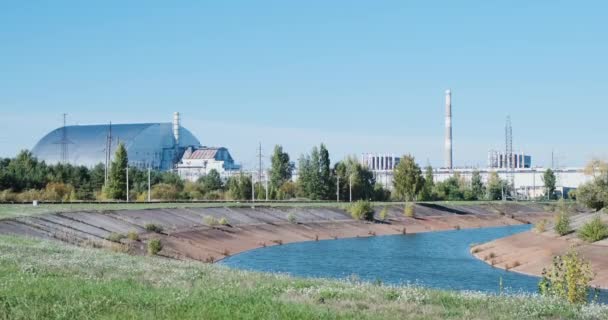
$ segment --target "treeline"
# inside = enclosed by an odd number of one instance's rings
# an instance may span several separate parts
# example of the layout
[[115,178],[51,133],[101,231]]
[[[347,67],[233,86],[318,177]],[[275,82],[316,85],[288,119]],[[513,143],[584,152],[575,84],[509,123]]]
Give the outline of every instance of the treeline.
[[591,181],[581,186],[575,191],[573,195],[578,202],[582,203],[588,207],[599,211],[608,207],[608,163],[602,160],[594,159],[585,167],[585,173],[593,178]]
[[[297,176],[294,180],[295,164],[281,146],[275,146],[272,156],[267,181],[252,180],[252,174],[239,173],[224,180],[216,170],[194,182],[184,180],[172,172],[150,171],[151,191],[148,195],[148,171],[129,166],[129,199],[133,201],[161,200],[249,200],[253,198],[275,200],[305,199],[331,201],[367,200],[376,201],[418,201],[499,200],[510,195],[509,185],[494,172],[485,184],[479,172],[473,172],[471,179],[465,179],[456,173],[445,181],[434,182],[432,167],[428,166],[423,171],[412,156],[405,155],[396,167],[391,192],[388,187],[377,182],[374,173],[351,156],[332,165],[329,150],[322,144],[299,158]],[[0,201],[25,201],[40,200],[63,201],[86,200],[126,200],[128,155],[123,145],[119,145],[109,169],[107,182],[103,163],[91,168],[66,164],[48,165],[38,160],[28,151],[23,151],[14,159],[0,159]],[[595,196],[589,196],[593,190],[605,190],[602,179],[598,176],[596,184],[584,187],[578,194],[580,199],[598,206],[599,198],[603,207],[607,201],[600,191],[594,192]],[[549,194],[555,194],[555,175],[548,171],[544,178]]]

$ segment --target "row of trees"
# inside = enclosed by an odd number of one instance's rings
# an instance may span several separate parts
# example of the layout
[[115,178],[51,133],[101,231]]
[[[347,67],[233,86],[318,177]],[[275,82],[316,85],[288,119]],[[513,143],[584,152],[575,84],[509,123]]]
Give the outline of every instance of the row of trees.
[[425,167],[424,176],[421,168],[416,162],[414,157],[406,154],[395,168],[393,181],[394,187],[394,191],[393,198],[397,200],[414,201],[429,201],[448,200],[452,201],[465,200],[499,200],[509,195],[510,191],[507,181],[503,180],[494,172],[490,174],[487,184],[484,184],[481,175],[479,171],[474,171],[470,181],[465,180],[457,173],[444,181],[435,183],[433,177],[433,168],[430,166]]
[[[405,155],[395,169],[392,193],[376,181],[373,173],[354,158],[348,157],[332,166],[328,149],[322,144],[298,159],[298,179],[293,181],[295,164],[280,145],[275,146],[271,159],[268,183],[257,182],[253,183],[250,175],[241,173],[224,180],[216,170],[194,182],[184,181],[176,173],[151,171],[150,176],[151,191],[150,198],[168,200],[190,200],[251,199],[254,191],[256,199],[274,199],[283,200],[297,198],[316,200],[367,200],[382,201],[391,199],[412,201],[459,200],[498,200],[508,196],[510,188],[505,180],[501,180],[495,172],[490,175],[487,184],[483,182],[479,172],[474,172],[470,180],[466,180],[457,174],[442,182],[433,182],[433,168],[429,166],[423,171],[412,156]],[[48,200],[81,200],[126,199],[128,154],[124,146],[120,145],[110,166],[106,182],[104,165],[100,164],[92,168],[66,164],[48,165],[38,160],[28,151],[21,152],[15,159],[0,159],[0,190],[5,190],[0,195],[0,200],[11,201],[39,199]],[[604,206],[608,201],[608,166],[598,163],[589,169],[596,177],[594,183],[584,186],[578,193],[578,198],[595,208]],[[129,166],[129,199],[140,200],[148,199],[148,171]],[[549,195],[553,195],[555,190],[555,174],[549,169],[543,178]]]

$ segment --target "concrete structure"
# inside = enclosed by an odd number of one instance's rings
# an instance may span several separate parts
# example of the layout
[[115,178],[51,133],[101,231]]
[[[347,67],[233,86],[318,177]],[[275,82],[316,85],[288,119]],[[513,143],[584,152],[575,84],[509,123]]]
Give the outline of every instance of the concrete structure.
[[211,170],[215,170],[224,178],[226,178],[241,170],[241,165],[236,165],[227,148],[221,147],[217,148],[211,147],[203,147],[199,148],[189,148],[185,151],[181,160],[176,166],[178,174],[183,178],[192,181],[196,181],[201,177],[207,175]]
[[444,167],[448,169],[452,169],[453,167],[452,133],[452,115],[451,96],[451,92],[452,91],[448,90],[444,93],[446,94],[445,101],[446,106],[445,125],[445,160]]
[[510,168],[519,169],[532,168],[532,157],[521,152],[516,153],[512,153],[510,157],[504,152],[493,150],[488,151],[488,168],[497,169],[503,169]]
[[399,164],[400,158],[395,156],[391,154],[373,153],[366,153],[362,154],[360,163],[368,168],[373,173],[377,183],[382,185],[388,189],[392,188],[392,177],[394,168]]
[[[151,168],[155,170],[172,170],[187,147],[200,147],[200,142],[190,131],[180,126],[178,113],[175,113],[173,122],[159,123],[86,125],[65,126],[54,130],[43,137],[32,150],[33,155],[49,164],[54,164],[62,162],[90,167],[111,161],[119,143],[123,143],[127,150],[130,165],[141,168]],[[65,143],[69,143],[69,154],[65,152]]]

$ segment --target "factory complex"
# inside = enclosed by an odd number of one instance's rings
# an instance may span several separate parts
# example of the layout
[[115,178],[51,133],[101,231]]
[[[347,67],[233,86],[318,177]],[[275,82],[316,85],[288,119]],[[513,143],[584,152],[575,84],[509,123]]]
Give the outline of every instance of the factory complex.
[[[181,126],[179,113],[175,111],[172,122],[133,124],[103,124],[66,126],[64,117],[64,125],[50,132],[39,141],[31,151],[35,156],[49,164],[62,163],[92,167],[101,163],[108,169],[118,145],[122,143],[127,149],[129,165],[142,169],[177,172],[184,179],[195,181],[215,169],[221,177],[226,178],[242,170],[241,165],[237,164],[226,147],[213,147],[205,146],[187,129]],[[479,172],[483,181],[487,182],[490,175],[495,172],[500,178],[509,182],[517,197],[523,199],[537,198],[545,194],[543,176],[547,168],[533,167],[531,155],[513,151],[513,144],[511,120],[507,118],[505,129],[505,150],[489,150],[487,158],[487,166],[483,168],[460,168],[454,166],[452,127],[452,92],[448,89],[445,93],[445,120],[444,167],[433,169],[434,182],[441,182],[457,174],[465,181],[471,181],[471,177],[474,172]],[[392,189],[393,171],[399,163],[402,152],[397,154],[363,153],[359,162],[373,172],[377,182],[388,189]],[[567,193],[592,179],[585,175],[582,168],[551,168],[555,173],[557,181],[557,193],[567,197]],[[260,166],[258,179],[266,179],[267,175]]]

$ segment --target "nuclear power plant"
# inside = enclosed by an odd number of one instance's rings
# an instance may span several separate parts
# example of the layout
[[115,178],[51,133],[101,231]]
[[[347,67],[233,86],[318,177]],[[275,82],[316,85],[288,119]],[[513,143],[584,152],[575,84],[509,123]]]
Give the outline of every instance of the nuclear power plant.
[[233,159],[227,149],[223,147],[205,147],[200,142],[189,130],[181,126],[180,113],[174,112],[172,122],[121,124],[65,125],[65,117],[63,126],[52,131],[43,137],[32,150],[33,155],[49,164],[63,163],[79,166],[93,167],[101,163],[107,170],[119,145],[123,144],[127,151],[129,165],[133,167],[163,171],[174,171],[179,173],[189,180],[194,180],[214,169],[222,175],[229,175],[235,171],[240,170],[240,166],[235,164]]
[[[448,89],[445,93],[445,122],[444,151],[444,167],[433,169],[434,182],[442,182],[457,174],[463,179],[470,182],[473,172],[479,172],[483,181],[487,183],[490,174],[497,173],[501,179],[508,181],[514,192],[514,197],[521,199],[537,198],[545,193],[543,175],[548,168],[542,167],[533,167],[532,162],[532,156],[524,153],[513,151],[513,131],[510,117],[507,117],[505,128],[504,147],[503,151],[489,150],[487,157],[487,167],[476,168],[472,167],[459,167],[455,165],[453,149],[453,125],[452,90]],[[365,153],[361,159],[361,163],[369,168],[374,173],[377,182],[392,189],[393,171],[394,167],[398,164],[398,160],[394,159],[383,162],[387,154]],[[591,177],[585,175],[582,168],[551,168],[555,173],[557,180],[557,192],[565,196],[570,190],[575,189],[582,184],[590,181]],[[387,167],[383,163],[393,164]],[[396,154],[406,154],[409,152],[402,152]]]

